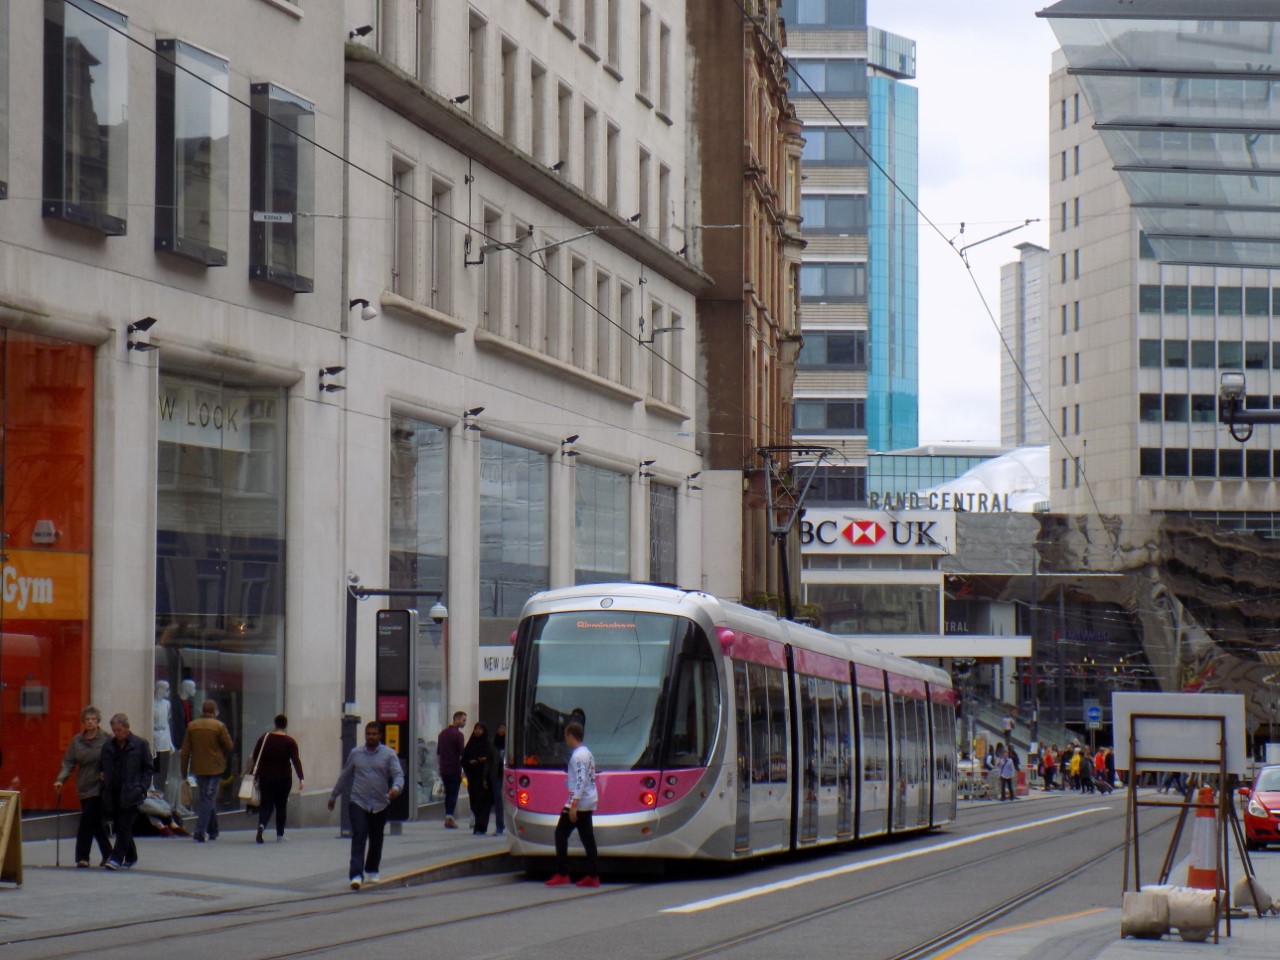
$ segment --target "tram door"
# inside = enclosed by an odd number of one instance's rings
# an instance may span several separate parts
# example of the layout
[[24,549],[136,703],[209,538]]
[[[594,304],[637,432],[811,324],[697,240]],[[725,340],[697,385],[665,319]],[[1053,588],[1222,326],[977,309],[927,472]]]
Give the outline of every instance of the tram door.
[[[743,776],[739,783],[735,837],[735,849],[756,852],[786,849],[789,844],[791,798],[788,713],[784,670],[755,663],[736,663],[734,669],[735,703],[737,710],[738,760]],[[741,678],[745,667],[745,709]]]

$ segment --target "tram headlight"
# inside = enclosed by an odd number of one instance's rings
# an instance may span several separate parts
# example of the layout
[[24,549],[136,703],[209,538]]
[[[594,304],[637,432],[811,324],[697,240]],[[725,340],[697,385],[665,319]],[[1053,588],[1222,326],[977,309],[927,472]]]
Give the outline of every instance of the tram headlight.
[[674,775],[669,775],[666,779],[667,785],[675,786],[678,782],[678,778]]
[[522,788],[526,788],[530,785],[530,780],[527,775],[523,775],[519,777],[518,785]]
[[641,794],[640,799],[641,804],[646,807],[654,807],[656,803],[656,797],[654,793],[650,791],[647,791]]
[[651,777],[646,777],[643,781],[643,786],[647,789],[652,789],[656,786],[656,782],[655,778]]

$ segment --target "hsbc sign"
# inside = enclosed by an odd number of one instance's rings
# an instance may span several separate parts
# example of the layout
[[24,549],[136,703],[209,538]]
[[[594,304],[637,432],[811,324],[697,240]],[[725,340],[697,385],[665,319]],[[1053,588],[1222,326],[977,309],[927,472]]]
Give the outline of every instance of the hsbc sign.
[[863,511],[807,510],[799,525],[802,553],[841,554],[869,553],[888,554],[943,555],[953,553],[955,546],[955,514],[926,511]]

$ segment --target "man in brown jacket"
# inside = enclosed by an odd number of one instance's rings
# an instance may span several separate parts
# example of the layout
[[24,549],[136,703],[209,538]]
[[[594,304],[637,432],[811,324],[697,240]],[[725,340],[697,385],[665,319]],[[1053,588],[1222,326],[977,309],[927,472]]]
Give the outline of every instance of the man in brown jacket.
[[196,788],[197,826],[193,837],[197,843],[217,839],[219,831],[216,815],[216,796],[221,777],[227,765],[227,755],[233,750],[233,742],[225,726],[217,717],[217,704],[212,700],[205,700],[202,709],[202,716],[187,726],[181,750],[181,772],[184,778],[194,775]]

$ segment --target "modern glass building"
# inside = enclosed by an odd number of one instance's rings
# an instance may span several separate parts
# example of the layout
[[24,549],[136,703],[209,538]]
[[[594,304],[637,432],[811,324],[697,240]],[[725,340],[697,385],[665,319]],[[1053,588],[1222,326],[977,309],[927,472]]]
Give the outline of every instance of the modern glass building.
[[868,453],[914,447],[918,441],[918,289],[917,218],[912,205],[918,186],[918,102],[916,89],[905,82],[915,77],[915,42],[866,25],[866,0],[784,0],[782,8],[787,27],[787,54],[792,66],[792,101],[805,125],[802,170],[802,227],[807,244],[801,271],[801,321],[805,344],[799,357],[795,395],[794,441],[834,448],[836,463],[820,472],[814,491],[839,488],[841,501],[866,496]]

